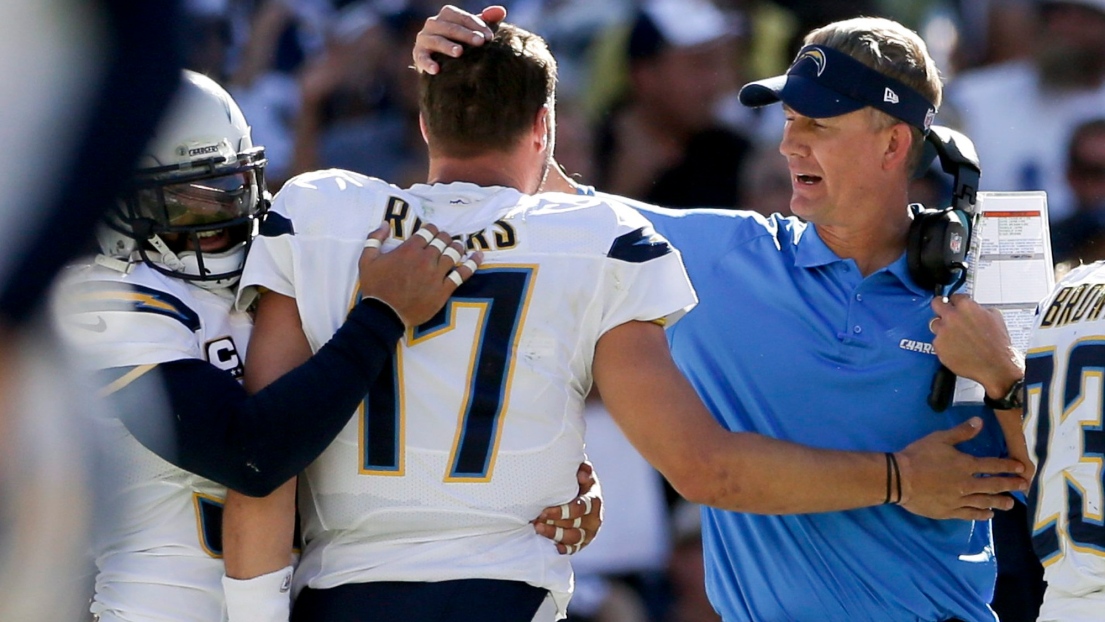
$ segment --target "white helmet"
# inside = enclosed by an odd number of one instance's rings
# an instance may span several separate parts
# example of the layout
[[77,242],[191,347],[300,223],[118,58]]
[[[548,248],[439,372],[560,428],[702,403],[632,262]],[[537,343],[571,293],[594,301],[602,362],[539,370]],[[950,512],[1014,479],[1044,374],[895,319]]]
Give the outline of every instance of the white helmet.
[[263,147],[253,147],[245,117],[230,95],[212,79],[185,69],[182,83],[167,114],[140,160],[129,189],[110,212],[99,236],[100,247],[109,262],[127,266],[142,261],[161,272],[212,290],[236,285],[250,244],[267,206],[263,174],[265,163]]

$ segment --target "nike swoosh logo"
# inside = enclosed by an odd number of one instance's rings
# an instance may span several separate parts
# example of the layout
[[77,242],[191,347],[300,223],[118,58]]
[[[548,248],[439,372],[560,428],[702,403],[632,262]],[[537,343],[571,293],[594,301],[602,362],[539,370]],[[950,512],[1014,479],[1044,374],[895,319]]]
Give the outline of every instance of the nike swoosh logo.
[[95,323],[86,323],[73,321],[72,324],[80,328],[99,333],[105,332],[107,328],[106,323],[102,317],[98,316]]

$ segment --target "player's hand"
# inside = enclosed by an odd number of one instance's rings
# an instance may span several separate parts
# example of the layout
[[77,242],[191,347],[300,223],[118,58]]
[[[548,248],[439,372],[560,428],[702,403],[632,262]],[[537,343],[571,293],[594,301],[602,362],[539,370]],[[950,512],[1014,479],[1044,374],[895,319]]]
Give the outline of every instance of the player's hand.
[[896,454],[901,476],[901,505],[912,513],[935,519],[949,519],[985,520],[992,518],[994,509],[1007,510],[1013,507],[1014,499],[1002,493],[1027,490],[1029,482],[1023,477],[1025,467],[1017,460],[997,458],[980,458],[958,451],[954,446],[975,437],[982,429],[982,420],[975,417],[953,428],[935,432],[915,442]]
[[501,22],[506,17],[506,8],[496,5],[486,7],[478,16],[451,5],[445,5],[436,16],[428,18],[423,28],[417,35],[412,53],[415,69],[435,76],[441,68],[430,56],[435,52],[454,58],[459,57],[463,50],[461,43],[479,46],[493,37],[493,33],[487,25]]
[[983,385],[992,397],[1002,397],[1016,380],[1024,377],[1024,362],[1018,351],[1012,345],[1008,331],[1000,311],[983,307],[966,295],[957,294],[948,298],[936,297],[931,304],[935,317],[930,323],[930,329],[934,334],[933,347],[941,362],[957,375],[977,381]]
[[577,472],[579,487],[578,495],[571,501],[561,505],[545,508],[533,522],[535,530],[538,534],[555,541],[559,554],[574,554],[591,543],[601,526],[603,518],[603,503],[601,493],[601,486],[591,463],[584,461],[580,466]]
[[365,298],[376,298],[390,306],[408,327],[426,322],[438,312],[455,290],[475,272],[482,261],[483,254],[478,252],[466,258],[464,245],[433,225],[425,224],[398,247],[385,253],[379,249],[390,233],[390,226],[385,224],[370,234],[359,261],[361,296]]

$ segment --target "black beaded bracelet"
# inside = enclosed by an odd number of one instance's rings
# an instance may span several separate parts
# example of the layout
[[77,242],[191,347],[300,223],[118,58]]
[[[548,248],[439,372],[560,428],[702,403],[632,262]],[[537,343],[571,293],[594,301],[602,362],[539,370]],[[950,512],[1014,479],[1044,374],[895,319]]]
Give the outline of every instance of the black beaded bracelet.
[[[893,452],[885,452],[887,464],[887,489],[886,498],[883,504],[900,504],[902,497],[902,492],[900,468],[895,455]],[[892,477],[893,473],[893,484],[896,488],[897,496],[893,499]]]
[[891,458],[891,452],[885,452],[884,454],[886,461],[886,495],[883,504],[889,504],[891,500],[892,487]]

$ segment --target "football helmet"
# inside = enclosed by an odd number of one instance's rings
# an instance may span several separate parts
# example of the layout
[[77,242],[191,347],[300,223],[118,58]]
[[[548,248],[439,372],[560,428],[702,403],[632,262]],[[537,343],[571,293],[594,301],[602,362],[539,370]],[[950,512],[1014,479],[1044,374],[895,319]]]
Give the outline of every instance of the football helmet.
[[263,148],[252,144],[250,129],[239,107],[224,89],[207,77],[185,69],[182,82],[170,108],[140,160],[128,190],[118,199],[98,237],[102,253],[100,263],[124,265],[127,269],[142,261],[161,273],[210,289],[230,288],[238,282],[250,243],[268,206],[263,173],[266,162]]

